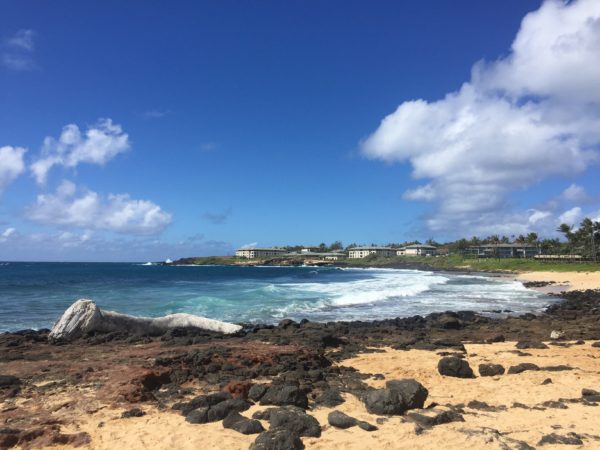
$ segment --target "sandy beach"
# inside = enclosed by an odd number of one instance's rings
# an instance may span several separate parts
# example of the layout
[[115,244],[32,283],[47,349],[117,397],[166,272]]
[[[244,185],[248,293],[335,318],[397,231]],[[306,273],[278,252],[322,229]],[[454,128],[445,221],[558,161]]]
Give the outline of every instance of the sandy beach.
[[[48,342],[47,331],[0,334],[0,448],[13,448],[168,449],[175,448],[238,449],[297,448],[318,449],[383,449],[478,448],[501,449],[562,448],[566,443],[579,448],[600,448],[600,293],[571,291],[540,315],[525,314],[517,317],[491,318],[467,312],[450,312],[372,322],[321,323],[284,321],[277,326],[257,326],[231,338],[184,329],[154,338],[111,333],[88,336],[60,346]],[[405,391],[395,391],[393,381],[407,379],[427,390],[427,395],[417,403],[407,400]],[[224,427],[224,419],[236,416],[239,410],[239,419],[259,428],[260,433],[246,434]],[[402,412],[386,413],[380,412],[379,394],[391,395],[391,406],[401,405]],[[344,429],[329,417],[333,411],[345,413],[353,423]],[[461,370],[440,369],[443,360],[460,366]],[[205,416],[225,405],[231,409],[219,416]],[[310,421],[315,427],[310,433],[297,424]],[[291,411],[295,421],[276,422]],[[574,283],[577,274],[565,274],[564,279]],[[256,445],[264,436],[271,439],[267,445]],[[559,339],[550,340],[551,332],[558,332]],[[530,274],[532,280],[541,281],[538,274]],[[481,376],[493,368],[495,375]],[[221,398],[211,407],[210,398]],[[293,447],[286,438],[296,439]]]
[[549,287],[548,291],[568,291],[592,289],[600,289],[600,271],[592,272],[563,272],[538,271],[534,272],[526,272],[518,274],[516,278],[521,281],[532,282],[548,282],[552,283]]

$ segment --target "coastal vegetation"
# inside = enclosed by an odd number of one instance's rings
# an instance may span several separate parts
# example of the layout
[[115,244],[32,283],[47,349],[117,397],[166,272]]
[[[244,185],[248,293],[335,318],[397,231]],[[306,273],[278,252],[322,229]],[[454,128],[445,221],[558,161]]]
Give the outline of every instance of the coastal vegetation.
[[538,260],[527,258],[472,258],[456,254],[451,254],[446,256],[429,257],[407,256],[401,256],[389,258],[371,256],[360,259],[344,260],[343,265],[350,267],[378,267],[401,268],[420,267],[438,270],[500,271],[514,272],[535,271],[571,272],[576,271],[600,271],[600,264],[590,261],[584,262]]

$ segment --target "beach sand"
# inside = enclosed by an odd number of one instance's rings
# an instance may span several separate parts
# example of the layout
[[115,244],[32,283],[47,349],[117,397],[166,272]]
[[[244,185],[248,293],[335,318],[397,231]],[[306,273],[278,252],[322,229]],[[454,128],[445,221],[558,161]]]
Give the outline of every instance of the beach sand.
[[[501,363],[505,368],[524,362],[533,363],[543,367],[567,364],[575,369],[564,371],[530,371],[519,374],[463,379],[442,376],[437,372],[438,352],[421,350],[398,351],[386,347],[385,352],[360,354],[339,364],[353,367],[363,373],[384,374],[385,380],[367,379],[366,383],[375,388],[383,388],[387,379],[416,378],[430,391],[426,406],[433,402],[443,405],[465,405],[474,400],[487,403],[493,410],[488,411],[464,406],[464,421],[441,425],[416,433],[414,423],[401,416],[386,417],[377,431],[367,432],[357,427],[343,430],[328,426],[327,414],[335,409],[375,425],[378,416],[369,414],[362,402],[351,394],[345,394],[346,402],[335,408],[320,408],[310,411],[324,429],[320,438],[302,438],[307,449],[430,449],[434,448],[461,449],[466,447],[492,449],[517,448],[515,441],[523,441],[535,447],[543,436],[553,433],[564,435],[574,432],[583,438],[585,448],[600,448],[600,407],[564,402],[558,408],[542,406],[544,402],[581,398],[581,388],[599,389],[600,385],[600,348],[592,348],[590,342],[568,347],[551,346],[547,349],[525,351],[532,356],[517,356],[514,342],[467,345],[467,360],[476,373],[479,362]],[[92,442],[83,448],[96,449],[248,449],[257,435],[246,436],[223,427],[221,422],[197,425],[187,423],[184,417],[169,409],[160,410],[152,404],[139,404],[147,415],[137,418],[121,419],[121,413],[126,409],[94,402],[92,391],[69,388],[44,398],[42,407],[53,409],[54,419],[65,424],[62,433],[88,432]],[[256,405],[242,414],[248,417],[266,407]],[[513,403],[520,403],[537,409],[513,408]],[[549,384],[542,384],[548,377],[553,381]],[[544,448],[562,448],[545,444]],[[82,405],[86,405],[88,411],[82,411]],[[262,424],[268,430],[268,422]]]
[[549,292],[558,293],[562,291],[568,291],[592,289],[600,289],[600,271],[592,272],[552,272],[537,271],[533,272],[526,272],[518,274],[516,279],[520,281],[539,282],[550,282],[555,283],[540,289]]

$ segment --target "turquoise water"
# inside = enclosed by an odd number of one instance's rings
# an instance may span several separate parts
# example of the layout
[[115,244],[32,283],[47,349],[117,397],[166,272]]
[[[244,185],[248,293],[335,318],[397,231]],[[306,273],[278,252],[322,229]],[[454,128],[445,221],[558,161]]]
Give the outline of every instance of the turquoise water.
[[326,267],[242,267],[220,266],[165,266],[122,263],[0,263],[0,331],[50,327],[71,303],[80,298],[92,298],[100,307],[134,315],[155,316],[183,312],[234,322],[254,322],[273,323],[287,317],[297,320],[304,318],[316,321],[349,320],[368,320],[408,316],[446,310],[474,310],[479,311],[508,310],[518,313],[539,311],[552,300],[513,281],[491,277],[389,269],[345,269]]

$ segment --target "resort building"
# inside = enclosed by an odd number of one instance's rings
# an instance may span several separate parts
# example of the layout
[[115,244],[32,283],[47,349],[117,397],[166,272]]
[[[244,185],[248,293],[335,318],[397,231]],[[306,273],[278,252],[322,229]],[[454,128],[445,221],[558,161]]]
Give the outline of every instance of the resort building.
[[374,255],[386,257],[391,257],[396,256],[396,249],[388,247],[365,246],[363,247],[354,247],[349,249],[349,258],[354,259],[363,258],[370,255]]
[[341,251],[327,252],[322,252],[306,251],[303,249],[299,252],[293,252],[287,253],[283,256],[290,257],[300,257],[305,258],[320,259],[330,261],[336,261],[347,257],[346,253]]
[[399,256],[435,256],[437,253],[437,247],[429,245],[413,244],[414,245],[409,245],[399,249],[395,252]]
[[476,246],[471,246],[462,251],[464,255],[479,258],[532,258],[541,254],[541,250],[539,247],[529,244],[518,244],[514,243],[510,244],[500,243],[498,244],[488,244]]
[[266,257],[281,256],[286,254],[287,250],[275,248],[250,248],[246,249],[240,249],[236,250],[235,257],[249,258],[250,259]]

